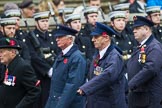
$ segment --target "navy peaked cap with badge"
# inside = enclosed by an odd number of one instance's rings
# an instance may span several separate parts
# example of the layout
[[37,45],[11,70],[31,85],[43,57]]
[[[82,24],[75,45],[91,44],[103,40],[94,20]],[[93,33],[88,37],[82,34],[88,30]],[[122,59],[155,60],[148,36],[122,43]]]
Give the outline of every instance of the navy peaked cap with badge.
[[155,24],[154,23],[145,17],[141,16],[134,16],[133,19],[134,21],[133,28],[146,25],[147,26],[151,27]]
[[93,36],[106,35],[113,36],[111,35],[116,35],[116,33],[112,28],[107,25],[105,25],[99,22],[96,22],[96,26],[94,30],[92,31],[90,35]]
[[17,49],[20,50],[21,48],[16,39],[14,38],[10,38],[4,37],[0,39],[0,49],[7,48]]
[[66,26],[62,25],[58,25],[57,28],[57,29],[54,34],[55,37],[59,37],[69,35],[75,36],[77,32],[78,33],[79,32],[75,30]]

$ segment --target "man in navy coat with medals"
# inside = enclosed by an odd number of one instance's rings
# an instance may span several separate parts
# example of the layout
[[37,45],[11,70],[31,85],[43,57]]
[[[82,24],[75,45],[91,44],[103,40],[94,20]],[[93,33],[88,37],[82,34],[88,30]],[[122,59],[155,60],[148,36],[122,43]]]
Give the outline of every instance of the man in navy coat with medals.
[[77,92],[81,95],[84,95],[88,97],[88,101],[87,108],[126,108],[125,93],[125,81],[123,69],[124,62],[123,61],[122,56],[117,49],[111,42],[111,36],[116,32],[108,26],[105,25],[97,22],[96,24],[96,28],[94,30],[91,34],[93,36],[92,40],[94,44],[95,48],[97,48],[99,52],[96,54],[92,62],[89,73],[90,77],[90,79],[88,82],[81,86]]
[[3,69],[2,73],[0,75],[0,108],[32,108],[32,106],[40,94],[40,85],[39,87],[40,82],[41,81],[37,80],[35,73],[30,64],[26,63],[19,55],[20,46],[17,41],[13,38],[9,38],[5,37],[0,39],[0,62],[6,66],[6,69]]
[[77,31],[68,27],[61,25],[59,25],[54,35],[56,37],[56,41],[59,48],[61,48],[62,51],[56,59],[54,64],[53,67],[53,71],[51,81],[51,85],[49,97],[45,108],[83,108],[85,104],[85,98],[78,95],[77,94],[76,92],[79,87],[80,86],[85,82],[86,72],[86,62],[84,58],[78,48],[77,45],[74,44],[75,37],[74,37],[77,32]]
[[128,78],[129,82],[128,81],[129,89],[129,97],[128,95],[129,108],[162,108],[161,104],[160,106],[160,102],[162,99],[162,51],[162,46],[160,42],[156,40],[152,33],[151,27],[155,24],[152,22],[144,17],[140,16],[135,16],[134,19],[133,32],[136,40],[139,42],[140,46],[137,47],[132,54],[131,58],[128,62],[127,67]]

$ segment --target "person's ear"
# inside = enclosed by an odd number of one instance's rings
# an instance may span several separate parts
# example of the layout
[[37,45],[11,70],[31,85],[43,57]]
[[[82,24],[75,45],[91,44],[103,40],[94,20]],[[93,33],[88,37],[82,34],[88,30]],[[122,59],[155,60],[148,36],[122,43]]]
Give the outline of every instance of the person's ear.
[[111,26],[114,26],[114,22],[112,21],[110,22]]

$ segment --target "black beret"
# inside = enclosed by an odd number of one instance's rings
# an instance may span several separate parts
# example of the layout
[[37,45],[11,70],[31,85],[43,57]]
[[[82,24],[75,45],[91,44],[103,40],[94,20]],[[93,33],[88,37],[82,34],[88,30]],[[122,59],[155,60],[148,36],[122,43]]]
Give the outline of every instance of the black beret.
[[21,48],[16,39],[14,38],[10,38],[4,37],[0,39],[0,49],[7,48],[16,49],[20,50]]

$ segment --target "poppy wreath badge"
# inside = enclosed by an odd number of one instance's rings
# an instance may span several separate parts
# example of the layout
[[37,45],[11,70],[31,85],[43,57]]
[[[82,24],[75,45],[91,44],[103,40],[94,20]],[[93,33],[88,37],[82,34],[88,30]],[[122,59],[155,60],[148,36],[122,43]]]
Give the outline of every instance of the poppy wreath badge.
[[9,44],[11,46],[15,46],[16,44],[16,42],[14,40],[10,39],[6,39],[6,40]]
[[63,63],[66,64],[67,64],[68,60],[67,58],[64,58]]
[[14,49],[21,50],[21,48],[18,42],[15,38],[11,38],[3,37],[0,39],[0,48],[9,48]]
[[14,40],[10,40],[10,46],[14,46],[16,43]]

